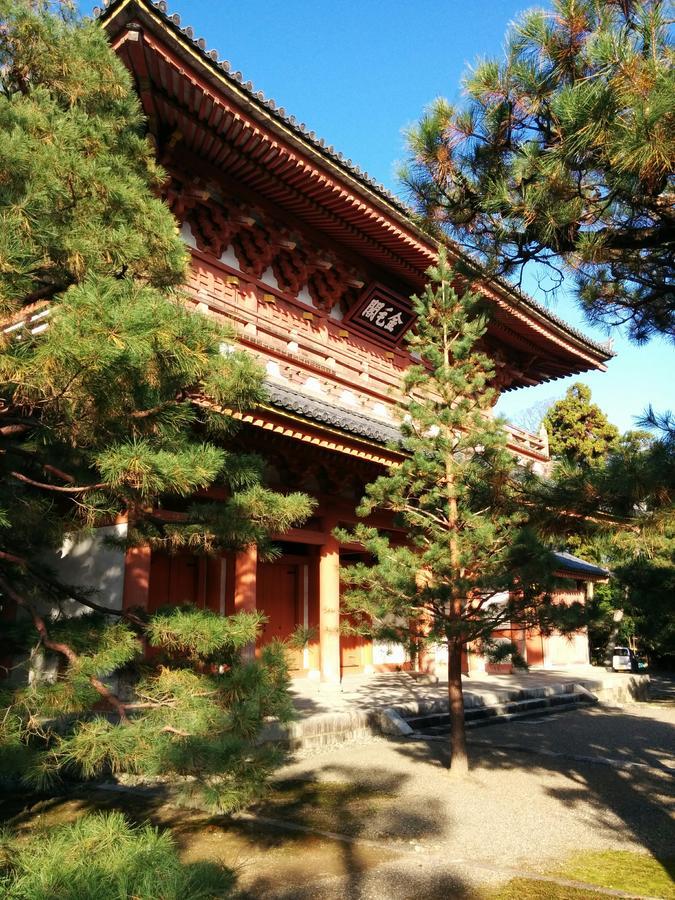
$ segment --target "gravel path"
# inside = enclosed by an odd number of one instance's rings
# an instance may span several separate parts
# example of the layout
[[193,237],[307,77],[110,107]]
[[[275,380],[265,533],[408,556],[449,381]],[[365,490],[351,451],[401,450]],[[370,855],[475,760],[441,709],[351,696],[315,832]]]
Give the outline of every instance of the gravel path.
[[[510,870],[549,873],[567,857],[584,850],[630,850],[672,856],[675,843],[673,764],[675,752],[675,710],[639,704],[625,708],[582,710],[477,730],[471,734],[473,768],[467,780],[457,783],[448,776],[446,747],[436,742],[379,739],[308,754],[284,768],[279,777],[352,784],[390,796],[356,821],[353,816],[340,827],[339,814],[330,829],[366,841],[385,841],[389,850],[399,850],[401,857],[360,875],[355,874],[313,886],[313,899],[338,897],[379,898],[475,896],[475,885],[507,877]],[[642,762],[640,768],[620,768],[574,759],[575,754]],[[502,749],[503,744],[527,744],[529,753]],[[570,758],[537,754],[537,748],[568,753]],[[306,896],[296,884],[297,892],[278,896]]]
[[643,766],[654,775],[675,776],[675,707],[657,703],[638,703],[616,708],[600,706],[583,709],[574,713],[566,712],[545,716],[513,720],[509,722],[484,728],[470,736],[470,740],[483,745],[521,744],[537,750],[544,750],[567,754],[609,759],[617,763]]

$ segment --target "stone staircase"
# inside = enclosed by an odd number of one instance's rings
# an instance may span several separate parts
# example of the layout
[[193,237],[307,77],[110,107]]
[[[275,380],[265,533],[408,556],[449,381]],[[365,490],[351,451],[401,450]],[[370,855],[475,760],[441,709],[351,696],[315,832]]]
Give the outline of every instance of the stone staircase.
[[[374,734],[404,737],[436,737],[447,734],[449,729],[448,699],[447,695],[434,699],[406,702],[392,706],[379,706],[349,709],[305,716],[284,725],[276,721],[267,722],[260,741],[280,742],[292,749],[333,746],[346,741],[363,740]],[[543,715],[597,703],[599,699],[581,684],[570,682],[508,690],[465,689],[465,720],[468,727],[495,724],[524,716]]]
[[[578,685],[561,685],[562,691],[539,696],[509,699],[503,702],[483,705],[475,705],[465,708],[465,721],[467,729],[509,721],[517,718],[546,715],[590,705],[599,702],[590,692]],[[410,730],[409,735],[432,736],[448,734],[450,727],[450,716],[446,711],[401,717]]]

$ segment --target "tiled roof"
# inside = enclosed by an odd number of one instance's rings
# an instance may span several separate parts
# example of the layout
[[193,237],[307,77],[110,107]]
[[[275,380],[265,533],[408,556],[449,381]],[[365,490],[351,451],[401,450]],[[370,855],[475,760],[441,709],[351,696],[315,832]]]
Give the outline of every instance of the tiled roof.
[[376,420],[356,411],[349,411],[319,397],[308,395],[290,387],[267,381],[265,385],[271,403],[275,406],[306,418],[367,439],[372,440],[384,445],[398,442],[401,436],[399,430],[394,426]]
[[584,575],[597,578],[606,578],[610,575],[609,570],[583,560],[568,553],[564,552],[554,552],[553,556],[560,568],[582,576]]
[[[556,324],[591,348],[604,354],[607,359],[613,358],[618,354],[613,350],[611,338],[606,343],[594,340],[559,316],[548,308],[500,276],[491,276],[492,280],[497,282],[511,293],[515,299],[537,312],[550,321]],[[477,265],[476,260],[471,260]]]
[[[359,180],[377,193],[407,216],[411,213],[401,200],[379,183],[350,159],[321,138],[304,123],[297,120],[295,116],[289,115],[283,106],[279,106],[274,99],[266,97],[263,91],[257,90],[251,81],[245,81],[241,71],[233,71],[231,63],[227,60],[220,59],[218,51],[213,49],[208,50],[206,39],[194,37],[194,30],[191,26],[181,27],[181,18],[177,13],[169,14],[166,0],[152,0],[152,4],[161,14],[168,25],[189,39],[200,52],[205,61],[219,68],[226,77],[246,92],[254,102],[263,107],[326,156],[348,171]],[[122,0],[103,0],[103,9],[94,6],[93,14],[97,18],[103,14],[105,10],[112,9],[119,4]]]
[[[414,211],[404,202],[322,138],[276,103],[275,99],[267,98],[262,90],[256,90],[251,81],[245,81],[241,71],[233,71],[230,61],[220,59],[216,49],[207,49],[207,41],[203,38],[194,36],[194,29],[190,26],[181,27],[181,18],[177,13],[169,14],[166,0],[146,0],[158,11],[169,28],[193,44],[206,64],[216,69],[230,81],[246,93],[251,101],[268,112],[293,131],[305,142],[310,144],[323,155],[389,204],[407,220],[408,225],[424,233],[413,219]],[[594,350],[610,358],[616,355],[609,344],[593,340],[505,279],[491,276],[517,300],[559,326]],[[103,0],[103,9],[94,6],[93,15],[98,18],[113,11],[124,0]],[[453,251],[481,271],[480,263],[452,241]],[[437,243],[430,235],[424,235],[432,246]]]

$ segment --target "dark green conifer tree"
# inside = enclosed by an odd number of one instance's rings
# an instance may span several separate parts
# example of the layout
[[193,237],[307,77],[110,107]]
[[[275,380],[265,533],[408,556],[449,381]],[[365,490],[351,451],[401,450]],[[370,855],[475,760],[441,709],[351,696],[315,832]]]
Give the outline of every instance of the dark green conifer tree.
[[[653,430],[627,432],[604,457],[591,466],[563,461],[554,467],[550,481],[542,484],[538,501],[539,509],[550,511],[549,533],[556,536],[558,545],[608,568],[611,572],[610,583],[597,591],[597,601],[590,606],[589,632],[601,658],[607,641],[634,637],[641,649],[653,659],[670,665],[675,655],[675,610],[673,606],[675,578],[675,433],[671,415],[655,416],[651,411],[641,424]],[[613,618],[618,610],[623,615],[619,629]]]
[[523,266],[539,262],[552,291],[568,276],[575,282],[580,303],[592,321],[626,326],[630,336],[639,341],[659,333],[675,336],[675,295],[673,291],[673,260],[675,256],[675,210],[673,186],[675,167],[675,74],[669,0],[554,0],[548,8],[534,8],[517,19],[507,33],[504,57],[479,60],[464,79],[465,101],[456,107],[443,99],[436,100],[409,134],[409,161],[402,174],[416,208],[428,227],[449,233],[497,273],[520,278]]
[[451,722],[451,770],[461,774],[467,767],[461,670],[463,649],[473,640],[489,646],[494,630],[507,623],[518,625],[551,624],[561,612],[549,599],[549,554],[528,528],[531,511],[527,501],[533,474],[519,464],[507,448],[504,424],[490,413],[496,394],[489,384],[495,373],[491,361],[479,347],[488,323],[482,298],[468,290],[459,296],[454,275],[442,253],[438,265],[428,270],[430,282],[422,296],[412,298],[418,326],[407,342],[423,361],[406,371],[400,415],[405,459],[369,486],[358,513],[366,516],[375,509],[393,510],[406,530],[406,544],[393,543],[388,535],[360,524],[350,538],[361,543],[374,560],[347,568],[344,577],[348,588],[343,600],[365,634],[406,644],[447,646],[448,658],[448,685]]
[[[157,167],[128,74],[95,24],[78,20],[65,3],[0,0],[0,591],[5,618],[15,604],[33,627],[28,639],[61,660],[54,684],[36,683],[14,695],[2,724],[6,748],[16,762],[33,759],[32,776],[47,778],[64,771],[89,776],[112,770],[178,772],[202,779],[224,807],[247,800],[267,769],[253,741],[265,715],[287,713],[283,651],[271,648],[260,663],[242,663],[239,651],[254,640],[260,617],[217,618],[202,610],[176,610],[151,616],[121,612],[113,622],[91,592],[65,586],[44,562],[46,552],[59,549],[66,534],[77,534],[125,515],[129,522],[128,542],[148,541],[158,547],[213,552],[259,544],[265,552],[270,531],[282,531],[306,517],[312,505],[304,495],[276,495],[263,485],[261,459],[237,451],[231,412],[252,407],[262,398],[261,373],[248,355],[231,349],[229,331],[189,310],[182,293],[188,259],[172,215],[159,195],[165,174]],[[162,651],[143,675],[137,699],[126,703],[115,692],[113,675],[137,661],[142,638]],[[49,724],[57,712],[88,713],[94,705],[101,710],[101,718],[85,717],[58,734]],[[215,485],[223,498],[216,503],[193,497]],[[67,618],[73,607],[96,615]],[[180,518],[164,519],[162,509],[179,510]]]

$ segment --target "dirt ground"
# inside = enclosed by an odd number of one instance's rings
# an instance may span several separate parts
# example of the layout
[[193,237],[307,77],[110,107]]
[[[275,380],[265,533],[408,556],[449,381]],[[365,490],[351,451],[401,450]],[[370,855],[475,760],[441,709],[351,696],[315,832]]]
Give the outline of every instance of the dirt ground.
[[[53,798],[37,805],[22,798],[3,798],[0,815],[21,831],[68,820],[94,808],[123,808],[132,819],[170,828],[185,861],[217,860],[235,871],[241,898],[310,898],[314,900],[485,897],[520,875],[529,877],[545,897],[599,897],[603,892],[560,879],[560,865],[583,850],[645,853],[666,867],[672,866],[675,849],[675,778],[675,707],[656,704],[637,704],[620,709],[594,708],[478,729],[470,733],[472,768],[467,779],[457,783],[448,776],[446,743],[403,739],[378,739],[295,756],[279,773],[269,799],[246,815],[218,818],[171,806],[161,794],[132,794],[91,789],[79,797]],[[637,887],[630,896],[646,896]],[[534,896],[533,888],[520,895]]]

